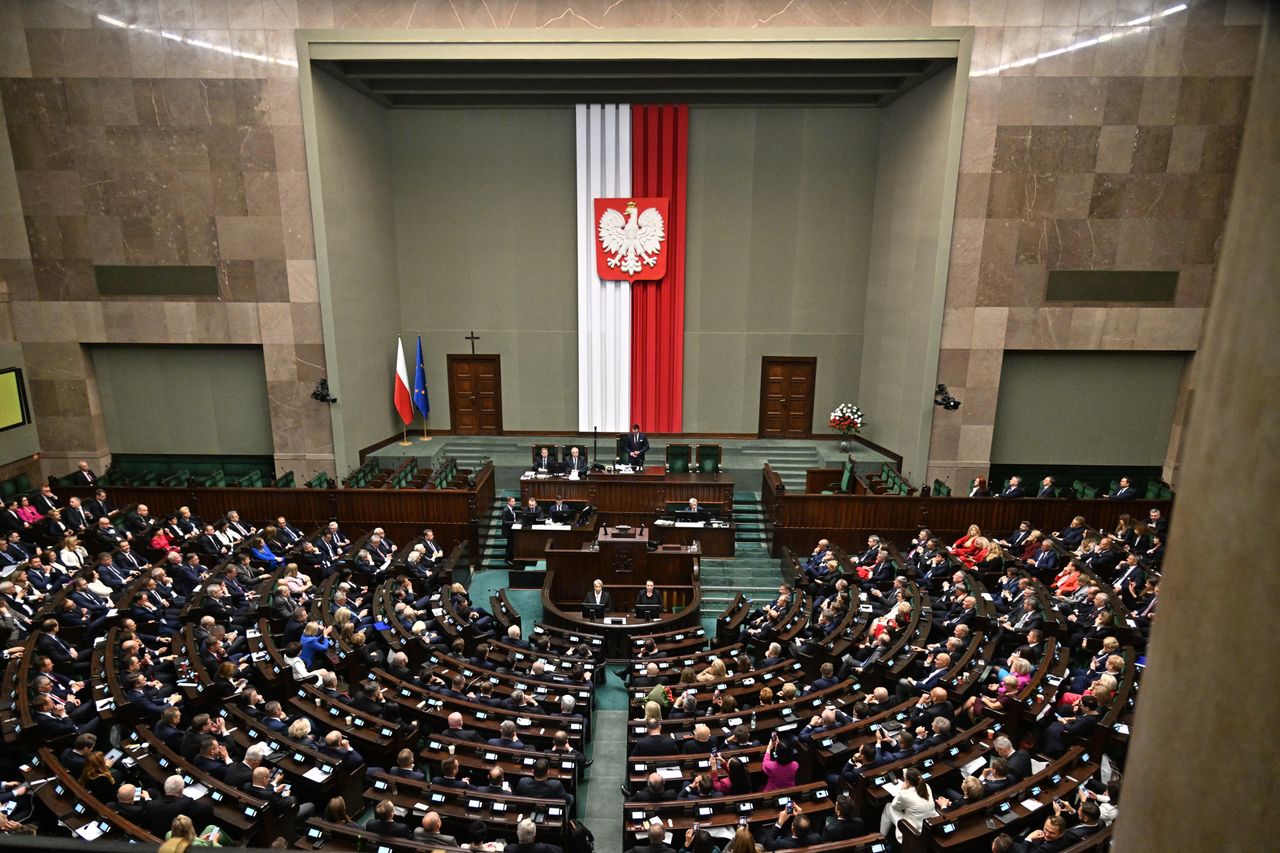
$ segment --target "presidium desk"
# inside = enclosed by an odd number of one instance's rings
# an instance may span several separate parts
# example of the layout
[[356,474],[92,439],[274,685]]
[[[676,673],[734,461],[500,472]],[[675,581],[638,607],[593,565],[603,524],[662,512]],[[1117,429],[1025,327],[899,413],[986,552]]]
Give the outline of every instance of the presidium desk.
[[[524,476],[521,481],[520,504],[522,509],[532,496],[544,510],[559,497],[576,510],[590,504],[596,511],[595,517],[584,525],[539,525],[514,530],[513,555],[516,560],[533,561],[543,559],[546,547],[576,548],[595,540],[597,527],[625,525],[649,528],[650,541],[663,545],[699,545],[701,557],[725,558],[734,556],[735,529],[732,523],[733,479],[725,474],[669,474],[660,466],[647,466],[643,472],[627,473],[594,472],[581,479]],[[675,505],[685,505],[690,498],[697,498],[700,504],[726,522],[726,527],[683,523],[668,526],[654,523],[661,515],[668,515]]]
[[[611,658],[629,658],[631,638],[638,635],[657,633],[698,625],[700,617],[700,591],[699,574],[701,551],[698,543],[653,545],[647,528],[603,527],[596,538],[577,547],[559,548],[549,544],[544,552],[547,568],[543,586],[544,619],[551,625],[604,636],[606,655]],[[601,579],[613,602],[613,610],[600,619],[588,619],[582,615],[582,603],[596,578]],[[663,610],[658,620],[636,618],[634,614],[634,600],[647,581],[652,579],[662,598]]]

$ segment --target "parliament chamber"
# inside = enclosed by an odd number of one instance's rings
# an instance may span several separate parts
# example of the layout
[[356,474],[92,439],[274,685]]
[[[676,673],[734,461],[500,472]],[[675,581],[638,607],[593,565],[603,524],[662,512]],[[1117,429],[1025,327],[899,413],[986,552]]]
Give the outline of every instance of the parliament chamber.
[[0,844],[9,849],[245,847],[402,853],[988,853],[1267,849],[1280,751],[1273,734],[1276,580],[1265,541],[1278,471],[1277,369],[1280,65],[1275,5],[1256,0],[885,0],[876,3],[431,0],[0,0]]

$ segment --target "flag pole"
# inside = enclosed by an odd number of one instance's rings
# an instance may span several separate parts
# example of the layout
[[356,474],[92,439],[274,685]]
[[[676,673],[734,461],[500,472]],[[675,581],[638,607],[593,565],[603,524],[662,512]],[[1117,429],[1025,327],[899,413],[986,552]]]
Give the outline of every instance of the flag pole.
[[403,440],[397,444],[401,446],[408,446],[412,443],[407,439],[407,425],[402,426],[402,436]]
[[428,425],[426,417],[424,415],[423,434],[418,437],[418,441],[428,442],[432,440],[432,437],[427,434]]

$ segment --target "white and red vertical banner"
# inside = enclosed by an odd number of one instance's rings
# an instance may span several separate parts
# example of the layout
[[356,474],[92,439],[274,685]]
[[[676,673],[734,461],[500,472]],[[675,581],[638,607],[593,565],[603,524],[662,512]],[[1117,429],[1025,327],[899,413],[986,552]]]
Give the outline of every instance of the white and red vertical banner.
[[594,200],[631,194],[631,109],[625,105],[576,105],[578,276],[578,322],[579,430],[626,431],[630,425],[631,293],[628,281],[602,280],[597,271],[597,221]]
[[687,158],[687,106],[578,105],[577,109],[579,389],[579,428],[624,432],[633,421],[647,431],[676,432],[681,431],[684,309],[684,246]]

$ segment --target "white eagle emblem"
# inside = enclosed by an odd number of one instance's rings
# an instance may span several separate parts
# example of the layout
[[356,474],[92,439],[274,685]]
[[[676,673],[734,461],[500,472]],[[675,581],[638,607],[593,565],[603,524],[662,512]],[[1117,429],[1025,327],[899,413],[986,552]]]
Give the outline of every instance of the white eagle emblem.
[[612,255],[606,260],[609,268],[619,268],[628,275],[634,275],[642,270],[642,263],[652,268],[656,265],[665,236],[662,214],[654,207],[647,208],[637,216],[638,207],[634,201],[629,201],[626,206],[626,216],[614,209],[606,209],[601,216],[598,227],[599,238],[604,252]]

